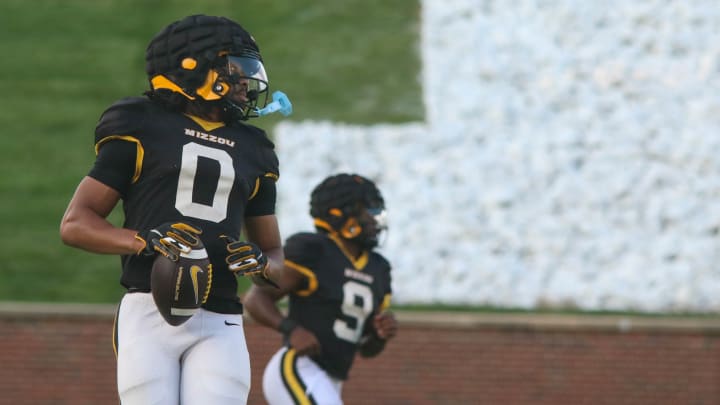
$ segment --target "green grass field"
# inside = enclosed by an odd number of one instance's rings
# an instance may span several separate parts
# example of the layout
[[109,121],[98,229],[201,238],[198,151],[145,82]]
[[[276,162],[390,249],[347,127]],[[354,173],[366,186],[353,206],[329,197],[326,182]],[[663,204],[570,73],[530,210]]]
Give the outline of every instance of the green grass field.
[[[259,42],[273,89],[283,89],[294,102],[293,120],[315,119],[364,124],[385,122],[398,123],[424,119],[419,78],[419,6],[417,0],[326,0],[227,1],[135,0],[3,0],[0,4],[0,51],[4,57],[0,67],[0,87],[3,97],[0,119],[3,125],[0,189],[0,275],[0,300],[87,302],[115,302],[121,295],[119,257],[90,254],[64,246],[59,239],[58,228],[64,209],[80,179],[86,174],[93,160],[93,131],[100,114],[114,99],[143,93],[148,84],[144,72],[144,49],[152,36],[170,22],[193,13],[225,15],[243,24]],[[268,117],[253,122],[271,132],[278,118]],[[115,212],[111,219],[118,224],[122,218]]]

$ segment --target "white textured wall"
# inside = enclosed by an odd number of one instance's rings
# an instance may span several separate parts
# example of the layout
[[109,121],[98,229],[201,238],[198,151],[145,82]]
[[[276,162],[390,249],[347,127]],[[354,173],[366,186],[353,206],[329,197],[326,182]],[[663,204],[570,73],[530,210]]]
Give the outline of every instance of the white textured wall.
[[325,122],[283,123],[276,132],[281,168],[279,215],[283,234],[312,229],[307,204],[311,188],[330,173],[352,170],[377,180],[386,197],[391,227],[383,252],[393,262],[395,299],[400,303],[443,303],[532,308],[552,306],[599,310],[679,311],[714,311],[720,309],[720,89],[720,2],[693,0],[529,1],[423,0],[421,45],[426,122],[401,125],[350,126]]

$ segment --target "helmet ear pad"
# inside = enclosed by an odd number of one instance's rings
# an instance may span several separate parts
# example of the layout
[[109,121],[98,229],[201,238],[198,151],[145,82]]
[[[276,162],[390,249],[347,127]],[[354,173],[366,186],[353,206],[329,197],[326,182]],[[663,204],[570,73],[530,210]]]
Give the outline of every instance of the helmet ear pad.
[[316,225],[322,225],[319,227],[332,233],[336,233],[341,237],[345,239],[353,239],[360,235],[363,229],[356,217],[346,214],[340,208],[332,208],[328,211],[328,215],[321,218],[316,218]]
[[214,69],[209,69],[205,82],[196,91],[197,95],[204,100],[209,101],[214,101],[219,100],[230,91],[230,85],[226,83],[219,72]]

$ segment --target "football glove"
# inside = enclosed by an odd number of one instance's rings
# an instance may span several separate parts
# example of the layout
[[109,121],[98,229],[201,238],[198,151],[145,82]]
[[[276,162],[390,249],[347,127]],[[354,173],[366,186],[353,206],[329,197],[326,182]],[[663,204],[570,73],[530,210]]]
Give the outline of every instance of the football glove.
[[198,227],[184,223],[179,223],[167,222],[156,227],[138,232],[134,237],[145,243],[144,247],[138,251],[137,255],[148,256],[152,256],[159,253],[173,261],[178,261],[180,253],[188,253],[194,248],[200,245],[199,236],[203,231]]
[[265,256],[260,248],[252,242],[240,241],[228,236],[222,235],[221,237],[225,240],[227,252],[226,261],[229,270],[237,275],[248,276],[261,276],[267,280],[266,271],[269,265],[267,256]]

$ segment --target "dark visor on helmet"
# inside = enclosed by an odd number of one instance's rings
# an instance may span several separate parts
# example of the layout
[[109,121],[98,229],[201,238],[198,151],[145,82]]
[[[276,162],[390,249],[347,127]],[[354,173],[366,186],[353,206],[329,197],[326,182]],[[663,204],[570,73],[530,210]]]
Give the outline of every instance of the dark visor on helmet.
[[261,61],[255,58],[240,56],[233,56],[229,55],[227,58],[228,64],[228,69],[229,77],[233,82],[245,79],[251,79],[248,84],[248,89],[257,91],[259,93],[267,90],[268,80],[264,67]]

